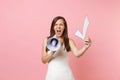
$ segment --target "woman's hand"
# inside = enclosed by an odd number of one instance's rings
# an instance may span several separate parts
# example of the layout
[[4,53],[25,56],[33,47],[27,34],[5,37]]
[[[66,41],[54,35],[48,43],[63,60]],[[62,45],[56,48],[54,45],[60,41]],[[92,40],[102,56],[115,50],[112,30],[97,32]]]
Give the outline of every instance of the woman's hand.
[[90,38],[88,37],[87,37],[84,39],[85,43],[85,47],[88,48],[90,47],[92,42]]

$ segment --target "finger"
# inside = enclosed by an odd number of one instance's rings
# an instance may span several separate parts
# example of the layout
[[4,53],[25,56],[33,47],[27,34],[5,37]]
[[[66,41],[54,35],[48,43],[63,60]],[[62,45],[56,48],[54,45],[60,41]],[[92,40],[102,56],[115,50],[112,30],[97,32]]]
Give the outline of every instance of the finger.
[[90,38],[85,41],[90,43],[91,43],[91,42]]
[[85,40],[86,43],[90,43],[90,40]]
[[87,43],[91,42],[89,40],[85,40],[86,44]]

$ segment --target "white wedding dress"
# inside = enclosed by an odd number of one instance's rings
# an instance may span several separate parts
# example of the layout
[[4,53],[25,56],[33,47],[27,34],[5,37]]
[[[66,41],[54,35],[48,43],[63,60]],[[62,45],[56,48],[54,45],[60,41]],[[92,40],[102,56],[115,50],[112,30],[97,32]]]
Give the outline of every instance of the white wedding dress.
[[69,65],[68,54],[65,48],[64,49],[64,45],[62,46],[61,47],[55,54],[56,55],[58,55],[48,63],[48,68],[46,78],[46,80],[75,80],[73,74]]

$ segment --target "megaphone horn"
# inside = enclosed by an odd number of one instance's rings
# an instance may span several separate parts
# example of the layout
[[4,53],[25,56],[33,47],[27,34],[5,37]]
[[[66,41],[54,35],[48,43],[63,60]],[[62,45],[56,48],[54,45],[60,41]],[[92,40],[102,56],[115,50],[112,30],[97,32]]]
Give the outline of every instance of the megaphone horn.
[[54,35],[53,37],[48,39],[47,42],[47,48],[52,51],[56,51],[60,48],[61,44],[59,40],[60,39],[57,39]]

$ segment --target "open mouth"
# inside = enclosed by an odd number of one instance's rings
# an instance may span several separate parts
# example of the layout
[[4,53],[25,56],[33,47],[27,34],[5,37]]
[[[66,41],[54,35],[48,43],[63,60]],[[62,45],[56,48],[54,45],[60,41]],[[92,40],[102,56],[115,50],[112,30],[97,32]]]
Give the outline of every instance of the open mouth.
[[57,30],[58,33],[62,31],[61,30]]
[[60,35],[61,35],[62,31],[63,30],[56,30],[57,34]]

